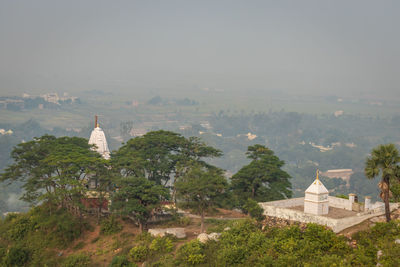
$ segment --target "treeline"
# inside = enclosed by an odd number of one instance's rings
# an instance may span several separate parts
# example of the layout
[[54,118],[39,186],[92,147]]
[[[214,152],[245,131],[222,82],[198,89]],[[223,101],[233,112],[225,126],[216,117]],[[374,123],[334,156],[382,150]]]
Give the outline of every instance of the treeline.
[[82,200],[88,198],[96,198],[92,203],[100,217],[105,201],[112,200],[111,211],[116,214],[129,217],[135,221],[141,229],[145,228],[148,221],[163,201],[172,201],[180,206],[190,208],[201,216],[203,226],[205,212],[213,207],[243,208],[249,200],[266,201],[291,197],[290,176],[280,168],[285,164],[271,150],[261,145],[249,146],[247,155],[251,162],[245,166],[228,181],[223,170],[211,164],[212,159],[222,155],[221,151],[205,144],[199,138],[193,137],[186,138],[176,133],[162,130],[148,133],[141,137],[133,138],[112,153],[110,160],[104,160],[84,138],[74,137],[56,137],[48,135],[18,144],[13,150],[11,154],[14,163],[8,166],[1,176],[1,181],[10,183],[17,182],[22,184],[23,192],[22,199],[28,203],[48,205],[50,214],[55,209],[64,208],[74,215],[80,217],[85,213],[85,206]]
[[12,111],[17,111],[37,109],[41,108],[42,109],[57,109],[74,104],[82,104],[79,98],[74,99],[70,98],[66,99],[58,99],[57,103],[46,101],[45,98],[41,97],[28,98],[13,96],[15,97],[0,97],[0,109],[6,109]]

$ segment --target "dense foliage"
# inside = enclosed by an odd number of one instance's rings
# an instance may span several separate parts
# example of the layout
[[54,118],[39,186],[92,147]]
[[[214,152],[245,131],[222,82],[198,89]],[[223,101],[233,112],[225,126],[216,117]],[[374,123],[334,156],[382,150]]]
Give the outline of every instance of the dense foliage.
[[[85,218],[91,218],[91,209],[82,204],[90,193],[101,200],[111,200],[111,216],[100,220],[101,208],[97,214],[100,225],[100,234],[91,242],[96,243],[100,237],[111,236],[115,241],[112,246],[113,256],[112,266],[132,266],[145,262],[150,266],[242,266],[246,265],[267,266],[372,266],[378,263],[388,266],[398,265],[399,244],[393,242],[400,237],[399,223],[376,224],[370,231],[359,233],[353,237],[357,244],[354,248],[345,237],[339,236],[321,226],[310,224],[303,228],[297,226],[259,229],[263,219],[262,210],[257,202],[291,197],[289,174],[283,170],[284,162],[269,148],[257,144],[249,146],[247,154],[250,162],[231,177],[231,188],[222,170],[210,164],[206,159],[220,156],[221,152],[196,138],[187,138],[175,133],[166,131],[156,131],[131,140],[113,155],[110,161],[103,160],[83,138],[45,136],[20,144],[13,149],[12,156],[14,161],[1,176],[2,181],[19,181],[25,190],[23,198],[36,206],[25,214],[10,214],[0,222],[0,263],[7,266],[90,266],[94,256],[78,252],[66,256],[56,255],[56,251],[70,247],[74,250],[82,249],[86,243],[82,241],[72,247],[71,243],[90,227]],[[258,221],[245,220],[231,223],[227,229],[224,224],[217,225],[218,231],[222,233],[218,240],[210,240],[204,244],[194,240],[187,242],[169,236],[153,237],[146,233],[140,234],[134,239],[126,239],[122,245],[121,220],[128,218],[138,224],[141,233],[153,216],[161,210],[161,202],[174,196],[178,206],[185,207],[201,215],[201,231],[205,231],[205,212],[229,201],[240,207]],[[398,182],[398,153],[386,153],[393,150],[394,146],[389,146],[379,153],[374,150],[367,162],[366,175],[371,178],[382,172],[384,181]],[[99,186],[90,192],[87,185],[89,179],[96,179]],[[382,254],[378,259],[378,250]]]
[[177,133],[161,130],[148,133],[141,137],[132,138],[113,155],[112,164],[115,170],[121,175],[126,176],[145,177],[158,184],[166,185],[170,180],[174,174],[178,173],[178,167],[183,165],[187,162],[191,160],[205,164],[202,158],[221,156],[221,152],[215,148],[207,146],[197,138],[186,138]]
[[170,198],[166,188],[160,185],[156,185],[154,182],[142,177],[125,177],[119,179],[116,184],[117,190],[112,193],[112,210],[118,214],[132,217],[138,224],[141,232],[145,226],[146,227],[148,221],[153,214],[153,211],[160,206],[160,200]]
[[178,203],[182,206],[190,209],[201,215],[201,232],[204,232],[204,222],[205,212],[214,206],[215,206],[215,202],[219,195],[223,193],[227,188],[227,182],[225,178],[222,174],[222,171],[216,168],[210,169],[205,168],[200,165],[195,165],[190,167],[190,170],[183,176],[178,178],[175,184],[177,195]]
[[292,195],[290,188],[291,188],[291,184],[289,180],[290,176],[284,171],[281,169],[285,163],[277,157],[271,149],[261,145],[255,145],[250,147],[249,145],[247,155],[252,161],[241,169],[231,178],[233,191],[242,205],[250,198],[260,202],[288,198]]
[[85,181],[90,174],[94,174],[106,168],[106,162],[101,158],[99,154],[92,150],[86,139],[75,137],[63,137],[57,138],[53,136],[45,135],[40,138],[36,138],[32,141],[21,143],[13,149],[11,155],[14,161],[5,171],[1,176],[1,181],[21,181],[23,184],[24,193],[22,198],[27,202],[36,203],[43,201],[56,205],[60,205],[76,212],[76,208],[82,198],[87,190],[85,186]]
[[25,214],[10,214],[4,219],[0,221],[0,255],[3,254],[3,261],[6,266],[22,266],[26,261],[29,266],[57,266],[58,264],[53,251],[48,249],[62,249],[68,247],[72,241],[81,236],[84,231],[89,229],[89,224],[84,220],[75,217],[64,209],[55,210],[54,206],[50,215],[50,210],[48,205],[43,205],[35,208]]

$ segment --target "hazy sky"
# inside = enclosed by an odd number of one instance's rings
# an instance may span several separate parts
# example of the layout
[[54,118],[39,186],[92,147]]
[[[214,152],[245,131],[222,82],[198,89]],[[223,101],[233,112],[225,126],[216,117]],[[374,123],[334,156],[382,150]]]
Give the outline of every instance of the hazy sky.
[[400,1],[369,0],[261,1],[250,0],[234,1],[146,0],[140,1],[58,0],[0,0],[0,92],[10,91],[53,90],[107,89],[186,88],[190,89],[208,87],[213,88],[243,90],[249,89],[282,90],[289,92],[352,93],[378,91],[384,95],[400,96]]

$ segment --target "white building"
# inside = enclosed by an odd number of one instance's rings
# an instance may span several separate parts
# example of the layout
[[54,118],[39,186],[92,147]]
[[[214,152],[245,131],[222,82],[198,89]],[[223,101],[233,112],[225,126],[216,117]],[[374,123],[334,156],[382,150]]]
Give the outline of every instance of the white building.
[[319,172],[317,169],[316,179],[307,189],[305,192],[304,205],[304,212],[309,214],[322,215],[328,214],[329,210],[329,202],[328,198],[329,192],[319,179]]

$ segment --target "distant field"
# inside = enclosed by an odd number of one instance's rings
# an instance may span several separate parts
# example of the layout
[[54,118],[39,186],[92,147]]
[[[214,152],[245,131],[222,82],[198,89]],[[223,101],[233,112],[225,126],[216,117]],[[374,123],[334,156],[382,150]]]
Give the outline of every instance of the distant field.
[[[347,114],[354,114],[368,116],[391,116],[400,113],[400,104],[395,102],[382,102],[382,106],[359,103],[327,101],[324,97],[312,96],[290,96],[276,92],[268,93],[261,91],[247,91],[228,92],[220,91],[207,91],[198,89],[189,93],[181,90],[153,90],[138,93],[130,92],[119,93],[95,92],[85,92],[78,94],[83,104],[60,110],[41,110],[37,109],[26,111],[16,112],[5,110],[0,110],[0,123],[20,123],[32,118],[38,120],[45,128],[60,127],[80,127],[85,126],[92,122],[94,114],[98,114],[101,118],[101,122],[116,128],[122,121],[134,121],[138,119],[148,121],[157,120],[156,115],[164,116],[164,121],[171,117],[178,117],[193,121],[204,119],[209,114],[223,112],[232,114],[265,112],[282,110],[302,113],[319,114],[331,114],[338,110],[342,110]],[[154,106],[146,104],[148,100],[158,95],[167,102],[187,98],[197,101],[198,105],[190,106],[168,105]],[[136,108],[128,104],[136,100],[139,104]]]

